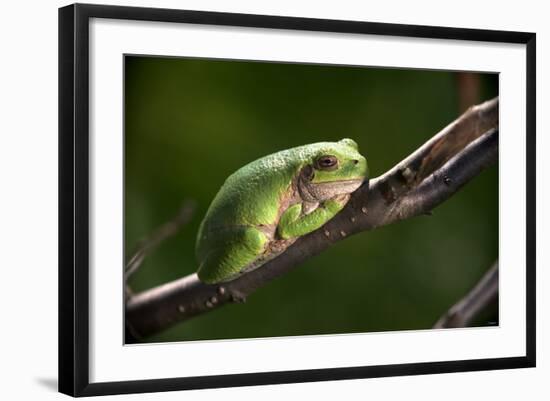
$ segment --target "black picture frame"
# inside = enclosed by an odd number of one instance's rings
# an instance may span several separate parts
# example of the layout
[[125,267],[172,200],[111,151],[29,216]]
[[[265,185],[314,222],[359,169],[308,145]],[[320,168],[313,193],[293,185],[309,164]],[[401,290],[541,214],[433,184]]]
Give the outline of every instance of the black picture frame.
[[[535,367],[535,185],[536,33],[424,26],[243,14],[82,4],[75,4],[59,8],[59,391],[72,396],[84,396],[270,384],[456,372]],[[213,25],[347,33],[524,44],[526,48],[526,105],[527,184],[526,245],[526,355],[521,357],[402,364],[239,374],[95,383],[89,381],[89,202],[89,105],[88,101],[89,91],[89,22],[91,18],[172,22]]]

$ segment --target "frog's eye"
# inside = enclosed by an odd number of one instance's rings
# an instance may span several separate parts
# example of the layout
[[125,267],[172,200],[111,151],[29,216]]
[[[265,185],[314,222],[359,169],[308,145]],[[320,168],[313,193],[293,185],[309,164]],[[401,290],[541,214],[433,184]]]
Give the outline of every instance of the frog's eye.
[[337,168],[338,166],[338,160],[335,156],[329,155],[319,157],[316,161],[316,168],[322,170],[333,170]]

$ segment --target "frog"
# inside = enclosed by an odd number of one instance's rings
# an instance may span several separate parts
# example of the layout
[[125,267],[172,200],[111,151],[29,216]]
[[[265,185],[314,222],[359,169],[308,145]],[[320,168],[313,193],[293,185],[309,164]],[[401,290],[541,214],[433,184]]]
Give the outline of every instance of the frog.
[[319,142],[290,148],[262,157],[243,166],[228,177],[214,197],[199,227],[195,248],[198,263],[197,276],[205,284],[216,284],[230,282],[251,271],[257,269],[282,253],[300,238],[320,228],[337,215],[347,205],[352,193],[368,181],[368,167],[366,158],[359,152],[358,144],[353,139],[345,138],[335,142]]

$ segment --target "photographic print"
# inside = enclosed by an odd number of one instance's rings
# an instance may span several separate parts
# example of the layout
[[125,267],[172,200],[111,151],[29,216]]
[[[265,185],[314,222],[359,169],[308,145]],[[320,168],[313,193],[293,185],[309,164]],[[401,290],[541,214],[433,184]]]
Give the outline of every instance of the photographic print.
[[[497,131],[491,140],[485,133],[498,128],[499,73],[451,71],[202,58],[158,57],[127,54],[124,58],[124,213],[126,344],[347,334],[456,327],[493,327],[499,325],[498,279],[499,235],[499,170],[496,156],[473,172],[465,172],[457,155],[482,140],[498,143]],[[476,125],[472,134],[458,131]]]
[[418,25],[183,10],[77,4],[59,9],[59,392],[75,396],[133,393],[535,367],[535,63],[535,33]]

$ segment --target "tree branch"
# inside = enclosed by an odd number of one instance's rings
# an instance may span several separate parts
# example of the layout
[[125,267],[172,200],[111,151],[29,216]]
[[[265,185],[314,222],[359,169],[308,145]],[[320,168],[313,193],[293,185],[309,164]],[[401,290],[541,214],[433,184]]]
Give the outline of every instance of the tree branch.
[[493,301],[498,296],[498,262],[495,262],[489,270],[481,279],[473,289],[463,298],[449,309],[435,324],[433,328],[448,328],[467,327],[475,317]]
[[247,296],[272,280],[290,271],[306,260],[348,236],[363,231],[372,229],[423,214],[429,214],[432,209],[450,197],[470,180],[498,159],[498,97],[470,109],[388,172],[370,182],[366,181],[352,196],[346,207],[323,227],[299,239],[282,254],[259,268],[223,285],[209,285],[203,283],[193,274],[135,295],[128,299],[126,307],[126,322],[133,334],[140,336],[146,336],[167,328],[176,323],[209,311],[229,302],[243,302]]
[[145,257],[155,249],[161,243],[168,238],[176,234],[181,228],[183,226],[188,223],[192,216],[195,208],[195,202],[188,200],[183,203],[183,204],[179,212],[173,219],[159,227],[150,235],[146,238],[140,241],[132,256],[127,263],[125,270],[125,274],[124,278],[126,283],[131,276],[138,270]]

